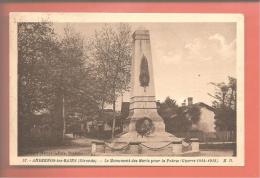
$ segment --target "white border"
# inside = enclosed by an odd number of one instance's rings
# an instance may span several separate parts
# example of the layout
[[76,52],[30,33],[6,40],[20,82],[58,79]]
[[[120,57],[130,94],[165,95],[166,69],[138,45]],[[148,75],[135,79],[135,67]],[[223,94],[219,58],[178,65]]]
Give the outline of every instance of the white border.
[[[10,165],[51,166],[244,166],[245,163],[244,158],[245,145],[244,144],[244,16],[241,14],[215,14],[183,13],[161,13],[163,14],[155,13],[49,13],[27,12],[12,12],[10,15],[9,24],[10,40],[9,53],[10,57],[9,68],[10,69],[9,80],[10,94],[9,99],[10,105],[9,109],[10,119],[9,123],[10,125],[9,143],[10,141],[9,158]],[[237,52],[237,102],[237,157],[154,157],[120,156],[65,156],[67,157],[61,156],[57,157],[53,156],[35,156],[19,157],[17,150],[17,69],[17,61],[18,57],[17,42],[17,22],[42,22],[44,21],[53,22],[78,22],[82,23],[115,22],[235,22],[237,25]],[[111,158],[120,159],[146,159],[151,160],[160,159],[169,159],[180,160],[176,163],[162,162],[151,164],[153,163],[141,163],[137,162],[119,163],[105,162],[105,159],[110,160]],[[54,159],[50,162],[33,162],[34,158]],[[90,160],[96,160],[96,163],[91,163],[87,164],[78,161],[81,159]],[[64,162],[63,159],[71,159],[69,158],[78,160],[75,162]],[[196,163],[190,162],[183,162],[183,160],[196,160]],[[209,159],[217,159],[218,162],[209,162]],[[231,162],[224,162],[224,158],[233,161]],[[60,162],[57,160],[63,160]],[[203,159],[207,162],[202,161]]]

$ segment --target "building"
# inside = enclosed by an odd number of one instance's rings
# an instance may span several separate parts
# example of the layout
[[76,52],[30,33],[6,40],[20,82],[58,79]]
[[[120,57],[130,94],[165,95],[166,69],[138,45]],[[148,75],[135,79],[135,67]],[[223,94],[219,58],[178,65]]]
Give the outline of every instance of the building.
[[88,136],[100,138],[108,138],[111,136],[113,125],[113,121],[114,117],[116,118],[115,125],[115,133],[119,133],[122,130],[120,116],[119,118],[119,113],[115,113],[115,116],[112,109],[104,109],[104,111],[103,112],[98,114],[99,115],[94,115],[88,118],[82,116],[78,114],[74,114],[74,115],[69,117],[67,124],[67,133],[74,133],[83,136]]
[[188,104],[187,107],[195,107],[199,109],[200,113],[200,117],[197,123],[193,123],[192,125],[192,129],[194,130],[198,130],[204,132],[216,132],[215,129],[215,109],[210,106],[202,102],[200,102],[193,104],[193,99],[192,97],[188,97],[187,102],[188,100]]
[[[195,130],[205,132],[216,132],[215,129],[215,118],[214,108],[202,102],[197,103],[193,104],[193,99],[192,97],[188,97],[187,100],[187,106],[186,103],[183,103],[181,107],[187,108],[184,110],[188,111],[189,106],[190,107],[194,107],[199,109],[199,117],[198,122],[194,123],[192,123],[192,130]],[[129,102],[123,102],[121,108],[121,117],[123,124],[123,131],[126,132],[128,127],[129,121],[128,114],[129,116]],[[163,115],[168,117],[173,118],[177,116],[175,112],[172,109],[168,108],[163,111],[168,113],[163,113]],[[157,106],[159,109],[160,105],[159,102],[157,102]],[[189,117],[188,113],[187,113],[187,117]]]

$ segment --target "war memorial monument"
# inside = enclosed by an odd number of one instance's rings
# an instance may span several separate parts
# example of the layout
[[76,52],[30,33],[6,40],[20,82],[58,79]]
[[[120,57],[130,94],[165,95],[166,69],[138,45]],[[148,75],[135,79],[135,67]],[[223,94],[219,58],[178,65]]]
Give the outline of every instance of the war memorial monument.
[[134,51],[132,60],[131,73],[131,93],[129,115],[127,119],[129,122],[128,132],[123,134],[118,137],[108,141],[100,142],[92,142],[92,155],[163,155],[167,156],[172,155],[178,155],[199,153],[199,144],[198,139],[192,138],[189,143],[185,142],[183,138],[178,138],[171,134],[165,131],[165,125],[163,120],[157,111],[157,107],[156,100],[154,82],[153,68],[151,48],[150,37],[149,31],[145,29],[138,29],[133,34]]

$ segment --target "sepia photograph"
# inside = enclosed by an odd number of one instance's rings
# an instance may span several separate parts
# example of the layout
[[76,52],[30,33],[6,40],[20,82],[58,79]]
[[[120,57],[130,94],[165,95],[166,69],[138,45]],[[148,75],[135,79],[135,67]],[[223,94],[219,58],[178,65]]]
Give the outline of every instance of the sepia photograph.
[[239,14],[177,14],[77,13],[11,13],[10,18],[10,129],[10,165],[28,165],[117,166],[123,165],[132,166],[231,166],[244,165],[244,61],[243,16]]

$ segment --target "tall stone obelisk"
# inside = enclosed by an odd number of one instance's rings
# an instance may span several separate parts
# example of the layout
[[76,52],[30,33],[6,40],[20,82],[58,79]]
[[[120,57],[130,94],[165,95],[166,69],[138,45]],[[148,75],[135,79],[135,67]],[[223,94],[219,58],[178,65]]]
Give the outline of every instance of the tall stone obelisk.
[[[134,53],[132,60],[131,77],[131,88],[130,109],[128,118],[130,121],[128,132],[127,134],[121,136],[118,140],[125,141],[123,140],[134,141],[146,142],[167,141],[172,141],[175,137],[171,134],[165,132],[165,125],[163,120],[160,116],[157,111],[157,107],[155,95],[154,78],[151,48],[150,37],[149,31],[144,29],[140,29],[142,30],[137,30],[133,33]],[[141,137],[137,130],[137,122],[144,119],[148,119],[153,126],[153,131],[147,135]]]
[[129,127],[129,132],[136,130],[135,126],[138,119],[145,117],[150,118],[154,124],[155,132],[161,131],[165,131],[165,126],[162,118],[158,115],[155,94],[153,67],[151,49],[150,39],[150,35],[148,30],[138,30],[133,33],[134,51],[134,55],[132,60],[131,87],[130,109],[129,116],[131,119]]
[[[158,115],[155,93],[153,69],[151,49],[150,36],[149,31],[144,29],[140,29],[135,31],[133,35],[134,53],[132,60],[131,77],[131,96],[129,114],[128,119],[130,120],[128,132],[112,139],[108,144],[107,142],[101,143],[96,143],[92,142],[92,154],[96,154],[98,146],[100,153],[109,155],[118,154],[142,155],[146,156],[155,155],[183,155],[183,143],[185,142],[183,138],[178,138],[171,134],[165,131],[165,125],[163,119]],[[192,152],[196,153],[199,152],[199,144],[198,139],[193,139],[191,146],[186,152],[190,154]]]

